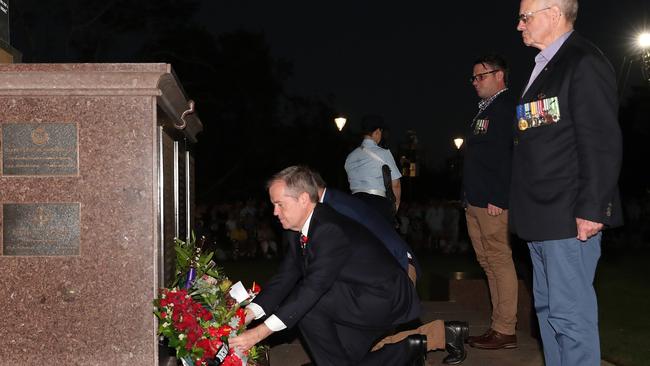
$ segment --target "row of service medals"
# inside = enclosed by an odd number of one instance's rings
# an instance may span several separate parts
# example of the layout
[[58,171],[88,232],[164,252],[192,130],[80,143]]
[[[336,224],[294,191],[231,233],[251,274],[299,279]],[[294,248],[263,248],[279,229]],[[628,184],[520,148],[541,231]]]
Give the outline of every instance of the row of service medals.
[[549,98],[532,101],[528,103],[517,105],[517,112],[518,128],[520,131],[524,131],[530,128],[533,128],[558,122],[560,118],[560,110],[557,96]]

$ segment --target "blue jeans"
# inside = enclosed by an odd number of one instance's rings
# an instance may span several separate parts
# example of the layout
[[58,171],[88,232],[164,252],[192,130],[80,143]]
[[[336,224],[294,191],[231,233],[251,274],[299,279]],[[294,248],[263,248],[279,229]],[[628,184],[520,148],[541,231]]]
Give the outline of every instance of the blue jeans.
[[584,243],[575,238],[534,242],[528,243],[533,266],[533,285],[534,299],[543,345],[546,366],[600,366],[600,353],[597,300],[593,284],[596,268],[601,252],[601,232]]

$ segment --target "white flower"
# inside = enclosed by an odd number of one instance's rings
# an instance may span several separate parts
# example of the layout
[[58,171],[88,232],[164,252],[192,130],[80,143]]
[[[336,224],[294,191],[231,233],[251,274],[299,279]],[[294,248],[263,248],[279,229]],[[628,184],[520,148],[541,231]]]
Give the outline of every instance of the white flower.
[[232,317],[229,322],[228,325],[234,329],[237,329],[239,326],[239,317],[235,315],[235,316]]
[[182,340],[186,338],[186,335],[185,334],[181,334],[178,336],[179,340]]
[[172,324],[168,322],[164,322],[162,325],[163,329],[164,328],[168,327]]

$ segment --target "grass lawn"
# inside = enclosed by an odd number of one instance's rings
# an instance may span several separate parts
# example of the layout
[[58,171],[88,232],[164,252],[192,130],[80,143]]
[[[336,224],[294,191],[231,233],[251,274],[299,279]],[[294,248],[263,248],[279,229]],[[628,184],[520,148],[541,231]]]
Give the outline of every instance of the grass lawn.
[[[650,251],[636,251],[604,253],[599,264],[595,285],[599,300],[600,325],[602,358],[619,366],[650,365],[650,310]],[[417,255],[425,275],[418,282],[418,292],[422,300],[442,300],[436,290],[438,282],[446,280],[451,272],[466,272],[470,274],[481,274],[481,270],[472,254],[467,255],[441,255],[437,254]],[[222,263],[225,273],[233,280],[241,280],[247,288],[255,281],[263,285],[275,272],[279,264],[279,260],[256,259]]]
[[604,253],[599,264],[595,285],[599,301],[599,312],[602,355],[604,359],[620,366],[650,365],[650,360],[650,305],[650,251],[642,251],[636,250],[631,252]]

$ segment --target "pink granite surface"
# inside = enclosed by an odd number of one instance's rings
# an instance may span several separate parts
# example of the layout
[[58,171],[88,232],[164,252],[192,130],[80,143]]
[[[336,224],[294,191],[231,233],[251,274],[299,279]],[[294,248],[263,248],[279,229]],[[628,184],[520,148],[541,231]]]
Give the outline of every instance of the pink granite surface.
[[0,324],[0,365],[157,365],[157,350],[152,303],[157,287],[156,243],[157,179],[155,140],[157,83],[161,75],[169,71],[168,64],[139,65],[0,65],[0,129],[4,123],[60,122],[77,124],[79,137],[79,175],[71,177],[28,177],[0,176],[0,203],[79,202],[81,206],[80,225],[80,255],[64,257],[24,257],[0,256],[0,308],[4,316]]

